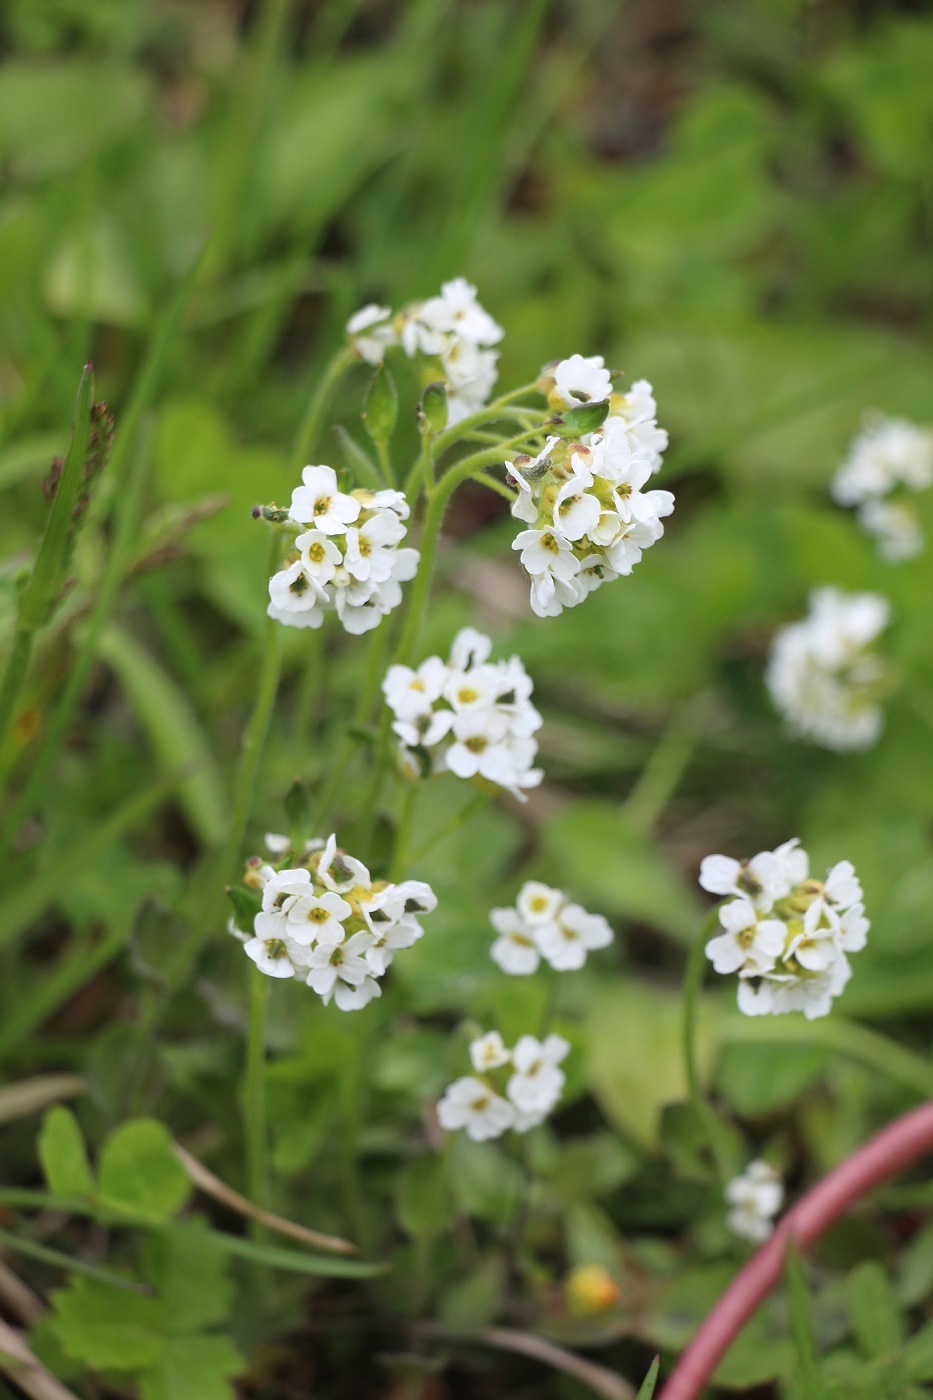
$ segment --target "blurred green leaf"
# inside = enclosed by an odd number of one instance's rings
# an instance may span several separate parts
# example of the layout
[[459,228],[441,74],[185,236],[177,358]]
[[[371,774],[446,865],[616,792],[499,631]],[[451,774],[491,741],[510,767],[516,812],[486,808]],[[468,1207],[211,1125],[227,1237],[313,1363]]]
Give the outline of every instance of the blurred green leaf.
[[846,1295],[853,1331],[861,1349],[867,1358],[875,1358],[897,1350],[903,1343],[904,1331],[896,1294],[883,1266],[875,1261],[866,1261],[850,1273],[846,1281]]
[[154,1223],[167,1221],[178,1211],[190,1194],[191,1186],[187,1175],[173,1154],[171,1134],[163,1124],[153,1119],[141,1118],[124,1123],[111,1133],[102,1147],[98,1166],[101,1204],[105,1207]]
[[95,1281],[83,1278],[73,1278],[68,1288],[53,1293],[55,1334],[67,1355],[98,1369],[133,1370],[151,1365],[159,1359],[166,1345],[164,1309],[159,1299],[139,1296],[115,1290]]
[[73,1112],[57,1105],[45,1115],[38,1141],[38,1154],[51,1193],[64,1197],[93,1197],[97,1190],[87,1154],[82,1133]]

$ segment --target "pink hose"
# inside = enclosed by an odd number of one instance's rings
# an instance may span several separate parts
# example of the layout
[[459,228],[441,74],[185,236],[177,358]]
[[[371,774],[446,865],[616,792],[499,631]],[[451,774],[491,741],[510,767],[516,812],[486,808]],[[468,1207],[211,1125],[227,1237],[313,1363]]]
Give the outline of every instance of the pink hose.
[[696,1400],[737,1333],[781,1277],[787,1239],[791,1237],[804,1249],[821,1236],[855,1202],[885,1179],[933,1149],[933,1101],[897,1119],[865,1144],[813,1188],[784,1217],[767,1243],[751,1258],[719,1300],[679,1360],[657,1400]]

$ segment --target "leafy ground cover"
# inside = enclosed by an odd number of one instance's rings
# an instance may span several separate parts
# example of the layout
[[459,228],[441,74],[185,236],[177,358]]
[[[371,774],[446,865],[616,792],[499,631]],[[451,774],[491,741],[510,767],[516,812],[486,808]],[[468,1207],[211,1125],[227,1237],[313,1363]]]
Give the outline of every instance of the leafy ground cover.
[[[118,0],[9,0],[0,21],[0,291],[1,641],[23,688],[0,693],[4,826],[0,839],[1,1311],[40,1361],[4,1362],[7,1392],[142,1395],[147,1400],[366,1395],[634,1394],[659,1351],[663,1377],[750,1250],[728,1230],[722,1180],[689,1098],[681,1045],[684,971],[711,906],[696,877],[709,852],[747,856],[798,835],[817,870],[854,861],[872,926],[846,991],[826,1019],[740,1017],[731,984],[710,976],[698,1005],[698,1064],[734,1171],[765,1157],[794,1198],[895,1116],[932,1096],[933,679],[930,553],[888,564],[828,488],[868,410],[933,422],[930,267],[933,16],[925,3],[525,3],[120,4]],[[634,571],[554,618],[532,614],[502,493],[467,480],[450,504],[417,658],[447,654],[457,629],[477,626],[533,677],[543,783],[527,801],[476,792],[449,773],[418,786],[371,782],[386,722],[376,686],[406,624],[404,608],[368,637],[271,627],[266,614],[271,528],[252,507],[288,499],[306,461],[330,463],[357,486],[378,451],[360,416],[374,370],[361,361],[327,384],[348,316],[371,300],[401,308],[466,275],[501,327],[500,387],[533,383],[544,364],[580,352],[651,383],[671,442],[658,483],[677,498],[663,541]],[[882,1189],[835,1227],[739,1336],[709,1394],[918,1396],[933,1377],[926,1332],[933,1268],[930,1191],[919,1170]],[[326,837],[332,829],[378,873],[429,882],[439,902],[371,1005],[351,1016],[286,980],[269,986],[264,1058],[256,1052],[257,974],[228,933],[225,893],[267,831]],[[887,598],[885,726],[876,745],[843,754],[792,737],[763,683],[772,637],[822,584]],[[439,1130],[433,1105],[468,1063],[467,1042],[494,1025],[507,1043],[551,1027],[570,1043],[560,1109],[527,1137],[483,1142]],[[507,978],[490,958],[491,912],[536,878],[610,921],[616,938],[575,972]],[[401,477],[419,456],[419,365],[394,354],[399,416],[386,449]],[[928,494],[916,496],[921,527],[933,530]],[[389,873],[402,829],[407,868]],[[58,492],[38,489],[60,457]]]

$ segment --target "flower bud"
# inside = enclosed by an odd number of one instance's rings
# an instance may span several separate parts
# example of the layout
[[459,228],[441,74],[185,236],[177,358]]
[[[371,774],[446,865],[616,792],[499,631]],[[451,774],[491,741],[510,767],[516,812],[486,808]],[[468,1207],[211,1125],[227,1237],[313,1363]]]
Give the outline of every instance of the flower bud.
[[427,385],[418,408],[419,431],[426,435],[432,435],[441,431],[447,426],[448,416],[447,389],[443,382],[435,381]]

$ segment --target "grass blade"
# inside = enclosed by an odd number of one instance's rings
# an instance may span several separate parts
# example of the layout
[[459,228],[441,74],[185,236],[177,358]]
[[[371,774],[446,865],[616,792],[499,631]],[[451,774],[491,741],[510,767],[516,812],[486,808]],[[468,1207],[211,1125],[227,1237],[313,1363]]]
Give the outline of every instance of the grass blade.
[[812,1313],[812,1305],[799,1253],[789,1239],[785,1257],[785,1285],[790,1312],[791,1330],[797,1350],[799,1394],[801,1400],[824,1400],[825,1392],[819,1372]]
[[659,1373],[660,1363],[660,1358],[656,1356],[642,1385],[639,1390],[637,1395],[636,1400],[651,1400],[654,1395]]
[[279,1246],[260,1244],[242,1237],[212,1230],[204,1239],[204,1247],[211,1247],[256,1264],[314,1276],[359,1278],[372,1277],[387,1272],[390,1267],[387,1263],[362,1261],[331,1256],[318,1256]]

